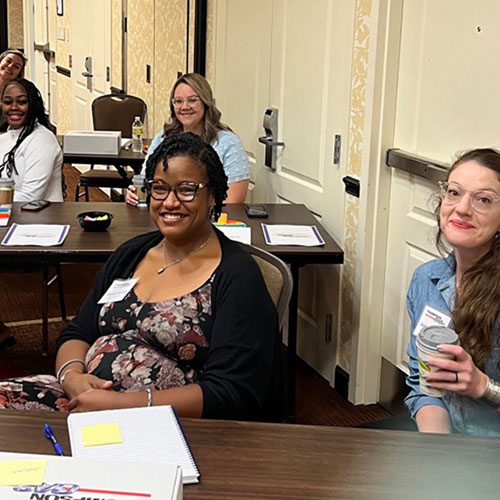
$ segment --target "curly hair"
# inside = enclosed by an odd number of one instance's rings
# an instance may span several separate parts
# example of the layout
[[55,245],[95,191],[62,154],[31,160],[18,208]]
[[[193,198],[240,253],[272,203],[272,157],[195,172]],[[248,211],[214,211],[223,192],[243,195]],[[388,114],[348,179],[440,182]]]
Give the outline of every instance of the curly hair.
[[168,137],[171,134],[178,134],[183,132],[183,127],[176,116],[172,101],[175,95],[175,91],[180,84],[185,84],[192,88],[195,93],[202,101],[205,109],[203,117],[203,131],[201,135],[202,139],[208,144],[213,143],[217,137],[217,133],[221,130],[231,131],[231,129],[220,121],[221,113],[216,107],[212,91],[208,82],[204,77],[196,73],[187,73],[178,78],[171,91],[170,98],[170,119],[164,126],[164,137]]
[[[5,154],[0,164],[0,177],[5,169],[10,178],[13,171],[17,173],[15,162],[15,154],[22,143],[33,131],[37,123],[52,131],[54,131],[48,119],[41,94],[35,85],[31,82],[23,78],[18,78],[7,83],[4,88],[1,96],[2,102],[6,91],[9,87],[16,85],[23,87],[27,94],[28,104],[28,112],[21,132],[13,148]],[[0,133],[6,131],[8,127],[8,122],[0,124]]]
[[190,158],[200,165],[207,177],[208,183],[214,197],[215,202],[212,213],[213,219],[218,219],[222,210],[224,200],[227,196],[228,185],[227,178],[220,159],[218,155],[211,145],[206,143],[197,135],[190,132],[180,134],[170,135],[163,140],[153,152],[147,160],[145,183],[153,179],[156,166],[161,162],[165,171],[168,167],[168,159],[181,156]]
[[[472,357],[475,363],[480,369],[484,369],[484,364],[490,353],[492,345],[492,333],[499,314],[500,293],[500,238],[498,232],[492,242],[491,249],[477,262],[464,273],[460,290],[456,295],[455,308],[452,314],[453,325],[459,335],[461,345]],[[489,148],[470,150],[459,156],[448,172],[447,180],[452,172],[465,162],[473,161],[494,172],[500,182],[500,152]],[[440,223],[441,200],[439,198],[435,212],[438,223],[438,231],[436,237],[437,247],[443,255],[447,249]]]

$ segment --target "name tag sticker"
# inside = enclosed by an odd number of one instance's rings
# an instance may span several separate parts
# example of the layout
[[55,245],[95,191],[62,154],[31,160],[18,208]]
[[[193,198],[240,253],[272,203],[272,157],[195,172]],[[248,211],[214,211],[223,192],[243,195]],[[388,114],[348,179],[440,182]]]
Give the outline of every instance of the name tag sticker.
[[446,313],[430,306],[426,305],[412,334],[416,336],[425,328],[431,326],[441,326],[448,327],[451,322],[451,317]]
[[127,294],[131,291],[137,282],[138,282],[139,278],[132,278],[130,279],[116,279],[111,285],[105,293],[98,302],[98,304],[103,304],[113,302],[118,302],[124,299]]

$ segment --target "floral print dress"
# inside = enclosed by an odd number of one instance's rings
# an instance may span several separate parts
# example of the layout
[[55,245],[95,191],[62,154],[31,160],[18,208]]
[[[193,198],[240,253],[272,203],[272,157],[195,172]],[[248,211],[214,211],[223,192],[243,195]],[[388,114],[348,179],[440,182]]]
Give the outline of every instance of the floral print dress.
[[[142,302],[132,289],[122,301],[104,304],[100,310],[99,321],[100,336],[90,348],[86,356],[87,372],[100,378],[113,381],[113,390],[121,392],[143,390],[148,387],[155,390],[169,389],[196,382],[200,376],[208,353],[209,341],[201,326],[211,322],[211,293],[214,274],[206,283],[194,291],[180,297],[154,303]],[[43,410],[66,411],[68,400],[56,378],[50,375],[38,375],[0,381],[0,408],[27,410]]]

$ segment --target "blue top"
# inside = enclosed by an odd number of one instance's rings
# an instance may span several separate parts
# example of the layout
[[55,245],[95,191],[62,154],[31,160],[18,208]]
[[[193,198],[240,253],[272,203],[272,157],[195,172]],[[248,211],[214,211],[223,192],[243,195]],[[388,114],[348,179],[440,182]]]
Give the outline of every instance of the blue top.
[[[451,392],[447,392],[443,398],[432,397],[420,393],[417,357],[416,338],[412,333],[408,349],[410,372],[406,381],[411,390],[404,402],[410,412],[411,417],[414,418],[419,409],[427,405],[435,405],[446,409],[449,413],[453,431],[468,434],[488,436],[500,436],[500,413],[483,401],[474,399]],[[407,308],[411,323],[411,332],[413,332],[426,305],[433,307],[446,313],[451,316],[451,312],[454,308],[455,292],[455,259],[453,253],[445,259],[436,259],[419,266],[414,273],[407,295]],[[498,341],[499,330],[497,322],[492,334],[492,347],[490,355],[485,364],[484,372],[493,380],[500,380],[500,371],[498,364],[500,357],[500,345]]]
[[[250,179],[250,167],[247,154],[238,136],[233,132],[224,130],[220,130],[215,141],[211,145],[218,154],[223,166],[228,179],[229,184]],[[149,157],[155,149],[163,140],[163,130],[155,135],[149,147],[147,155],[145,159],[140,173],[145,176],[146,163]]]

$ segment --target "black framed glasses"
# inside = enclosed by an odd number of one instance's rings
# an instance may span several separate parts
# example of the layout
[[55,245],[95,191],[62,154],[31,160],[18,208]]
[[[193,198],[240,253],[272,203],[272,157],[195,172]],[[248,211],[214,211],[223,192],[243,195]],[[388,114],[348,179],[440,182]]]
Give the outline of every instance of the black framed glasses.
[[438,184],[440,188],[442,201],[450,205],[457,205],[467,192],[470,194],[470,201],[473,209],[482,213],[489,212],[498,201],[500,201],[500,197],[494,193],[482,190],[474,191],[467,190],[456,184],[452,183],[451,184],[445,181],[439,181]]
[[150,195],[154,200],[163,201],[168,197],[171,191],[173,191],[177,199],[181,202],[190,202],[194,200],[199,190],[208,186],[208,183],[198,183],[186,181],[173,186],[162,182],[153,180],[148,182],[146,186]]
[[172,105],[177,109],[182,107],[185,102],[191,108],[197,105],[200,101],[200,97],[196,96],[191,96],[186,98],[178,97],[174,97],[172,100]]

